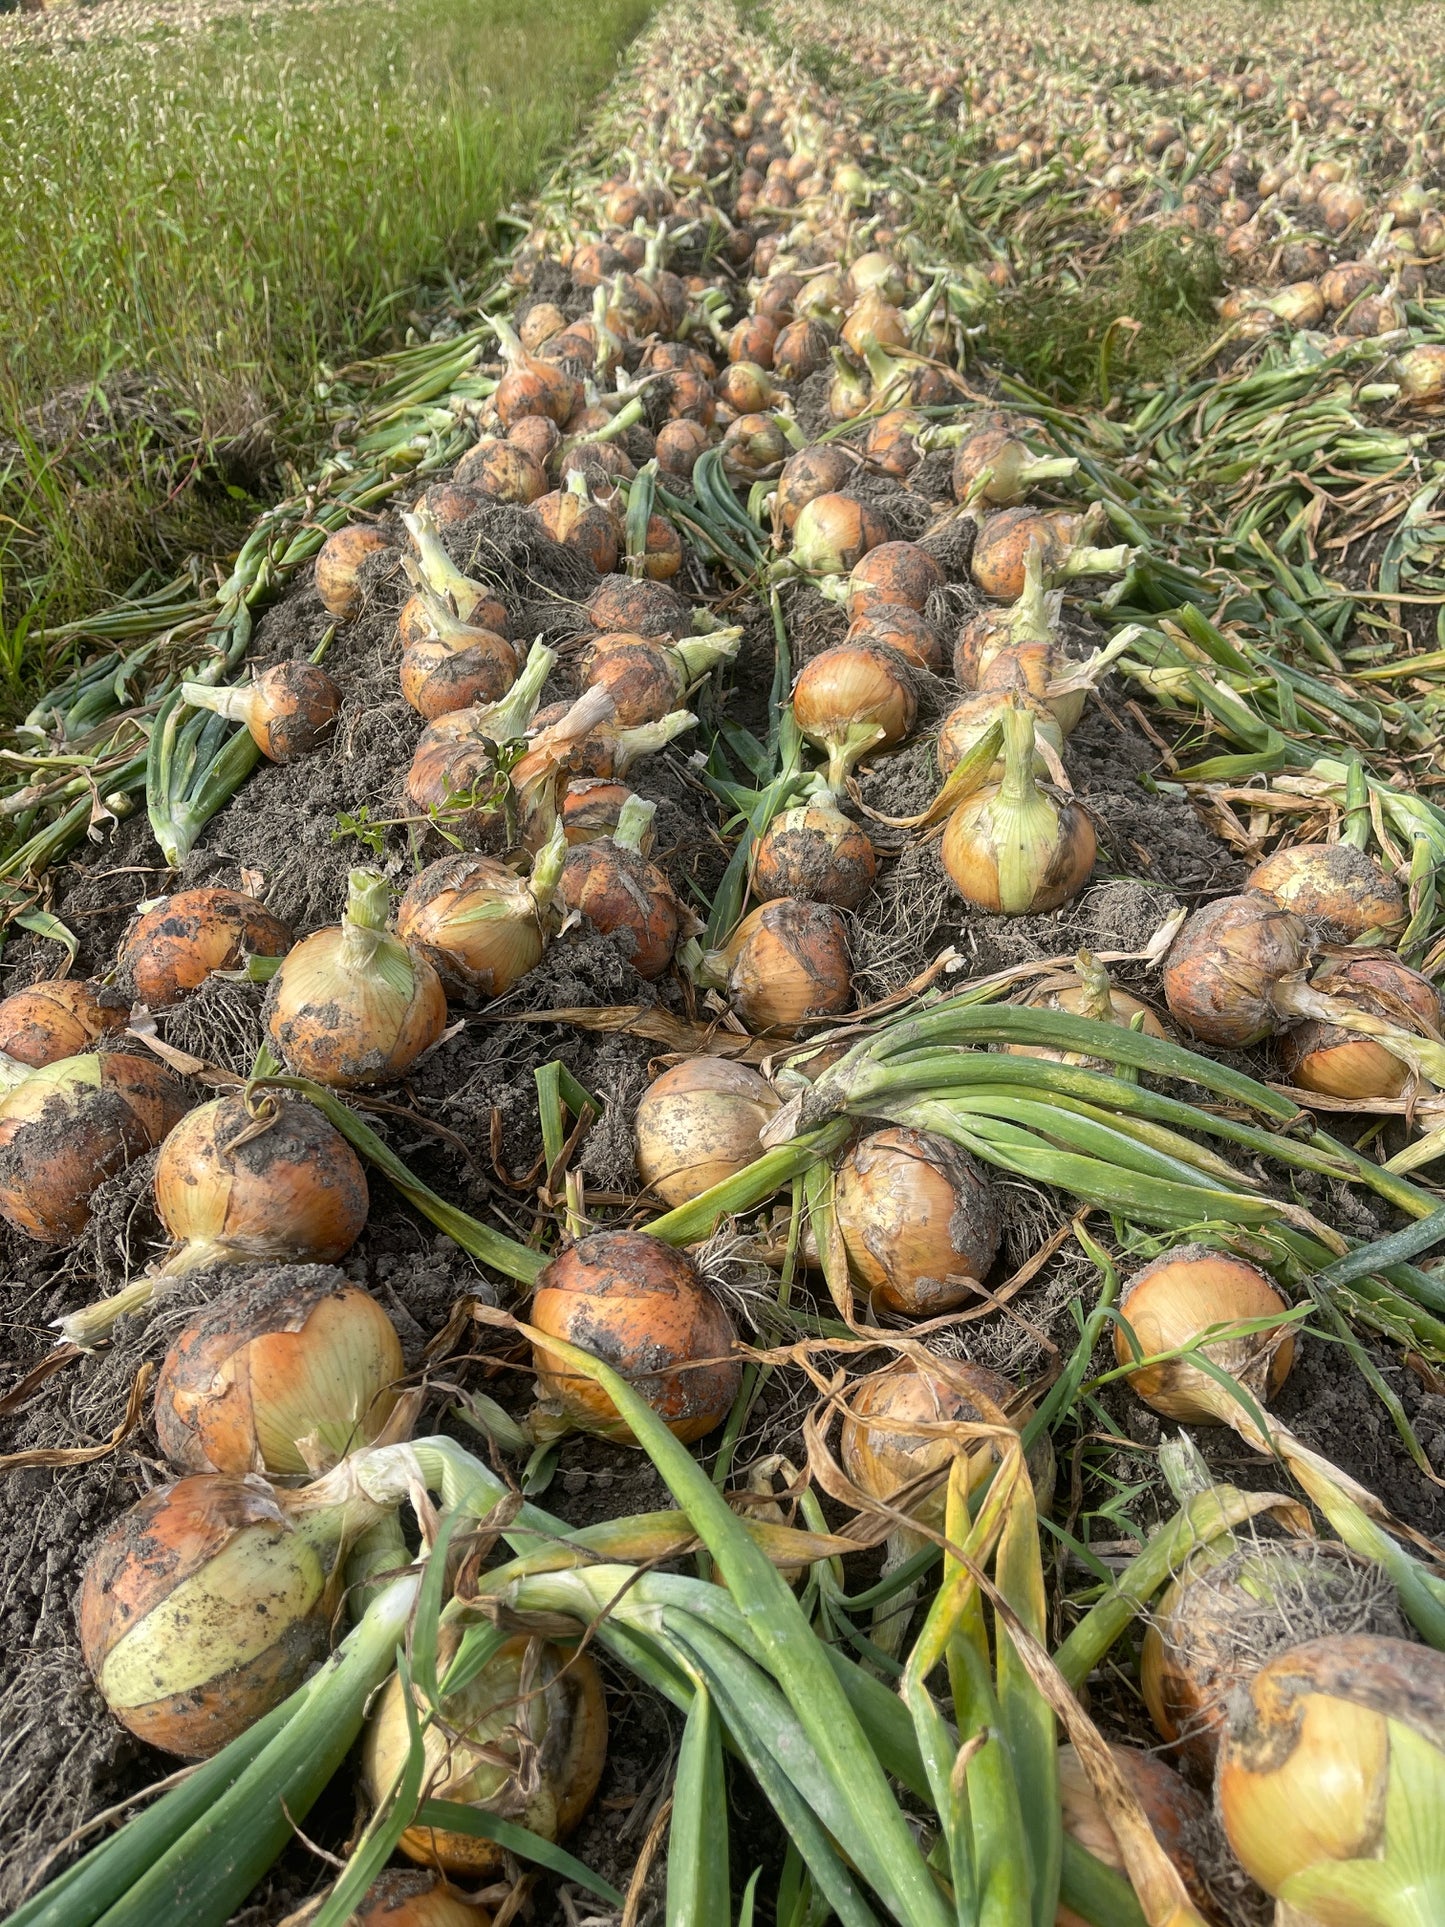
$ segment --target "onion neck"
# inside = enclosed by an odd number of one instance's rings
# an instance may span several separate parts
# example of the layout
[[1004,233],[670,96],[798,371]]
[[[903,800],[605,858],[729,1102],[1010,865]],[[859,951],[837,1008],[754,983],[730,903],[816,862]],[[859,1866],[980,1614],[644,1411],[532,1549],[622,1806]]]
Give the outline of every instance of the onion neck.
[[182,682],[180,691],[181,701],[193,708],[207,710],[231,721],[249,725],[255,710],[256,690],[254,683],[219,687],[192,681]]
[[719,663],[734,659],[743,632],[740,625],[704,637],[680,639],[672,645],[672,651],[681,661],[684,674],[684,690],[690,690],[703,680]]
[[429,585],[438,595],[451,597],[459,610],[473,607],[481,593],[477,585],[453,564],[446,553],[430,511],[422,504],[412,513],[403,513],[402,521],[418,550],[421,571]]
[[632,794],[622,806],[617,825],[610,840],[619,849],[641,858],[644,853],[641,845],[649,833],[656,813],[656,803]]
[[1007,620],[1010,645],[1017,645],[1033,642],[1052,644],[1056,639],[1048,595],[1045,588],[1040,547],[1035,543],[1029,550],[1025,565],[1023,594],[1008,612]]
[[529,366],[533,358],[529,355],[511,324],[503,316],[485,315],[481,319],[495,334],[500,351],[509,368],[525,368]]
[[1128,568],[1136,552],[1127,545],[1122,544],[1107,548],[1082,545],[1071,548],[1052,572],[1057,577],[1071,578],[1082,575],[1119,573]]
[[621,777],[639,757],[657,752],[682,733],[696,725],[697,716],[686,709],[679,709],[654,722],[616,730],[614,737],[614,772]]
[[887,732],[883,725],[865,721],[859,721],[845,727],[842,736],[825,741],[828,758],[825,781],[828,788],[835,795],[845,791],[848,774],[867,751],[885,738]]
[[1100,1022],[1115,1023],[1120,1021],[1113,1003],[1113,985],[1107,971],[1089,951],[1081,950],[1076,954],[1075,967],[1083,994],[1077,1014],[1083,1015]]
[[1445,1045],[1408,1031],[1339,997],[1323,993],[1301,977],[1286,977],[1271,989],[1271,1004],[1283,1016],[1310,1019],[1372,1039],[1410,1068],[1415,1075],[1445,1089]]
[[536,911],[540,914],[550,907],[562,875],[569,848],[560,819],[554,825],[550,835],[534,857],[527,888]]

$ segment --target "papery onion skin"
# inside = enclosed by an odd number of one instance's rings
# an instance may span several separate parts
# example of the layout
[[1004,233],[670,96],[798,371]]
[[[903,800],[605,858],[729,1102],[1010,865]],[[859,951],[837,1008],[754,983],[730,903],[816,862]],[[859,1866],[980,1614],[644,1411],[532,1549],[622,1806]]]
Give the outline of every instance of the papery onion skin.
[[886,541],[871,549],[851,570],[848,585],[848,613],[855,618],[874,606],[899,604],[922,614],[930,595],[943,586],[944,574],[930,554],[913,542]]
[[[543,907],[530,892],[526,881],[502,863],[487,857],[458,851],[427,866],[410,884],[396,913],[398,934],[433,964],[448,995],[500,997],[541,961],[548,940]],[[482,905],[497,913],[479,917],[475,914]]]
[[839,1015],[851,1005],[852,983],[846,924],[834,906],[781,898],[761,905],[744,919],[725,948],[727,990],[733,1009],[754,1035],[797,1036],[810,1019]]
[[[601,1677],[591,1656],[545,1644],[529,1660],[529,1639],[510,1639],[479,1676],[445,1700],[445,1725],[433,1723],[423,1735],[430,1796],[499,1812],[551,1841],[565,1839],[577,1826],[596,1792],[606,1760],[607,1720]],[[378,1697],[362,1743],[362,1777],[374,1804],[383,1800],[405,1763],[411,1743],[401,1677],[394,1672]],[[413,1861],[473,1880],[502,1871],[505,1849],[486,1837],[413,1825],[400,1836],[399,1847]],[[438,1646],[442,1673],[457,1647],[459,1633],[444,1625]]]
[[774,501],[774,513],[785,533],[792,531],[802,510],[809,502],[838,491],[859,472],[856,459],[837,442],[810,445],[790,456],[779,474]]
[[644,1183],[671,1208],[685,1203],[735,1174],[761,1155],[760,1133],[778,1108],[779,1098],[764,1078],[752,1068],[721,1057],[703,1056],[676,1065],[657,1078],[640,1099],[634,1119],[638,1169]]
[[342,620],[353,618],[362,607],[362,591],[357,579],[358,572],[373,555],[393,549],[395,545],[378,528],[358,523],[338,530],[327,539],[318,553],[314,567],[314,586],[328,613]]
[[1096,854],[1096,838],[1088,814],[1071,799],[1052,805],[1053,821],[1049,838],[1040,847],[1047,853],[1029,889],[1020,895],[1009,894],[1003,886],[1001,855],[1010,830],[1010,819],[1000,813],[1002,785],[976,792],[949,816],[941,846],[942,861],[951,881],[968,903],[993,914],[1038,914],[1061,906],[1079,892],[1092,873]]
[[836,1176],[835,1209],[855,1287],[892,1311],[915,1317],[931,1317],[975,1297],[997,1254],[1001,1231],[997,1200],[987,1176],[967,1153],[934,1134],[891,1126],[863,1138],[842,1160]]
[[173,1273],[211,1265],[264,1260],[326,1264],[344,1258],[365,1225],[369,1199],[364,1171],[354,1151],[313,1105],[294,1097],[269,1097],[254,1111],[240,1093],[199,1106],[180,1121],[162,1143],[155,1174],[156,1209],[178,1246],[165,1268]]
[[[1007,699],[996,690],[987,689],[966,696],[948,712],[940,726],[935,753],[940,775],[947,776],[1000,716]],[[1045,704],[1031,696],[1014,694],[1012,700],[1026,708],[1034,720],[1036,740],[1045,742],[1061,757],[1065,740],[1056,720]],[[1035,756],[1035,773],[1046,775],[1047,767],[1042,758]],[[1002,772],[1003,748],[993,769]]]
[[424,636],[406,646],[398,669],[401,692],[408,704],[428,721],[476,705],[496,701],[514,684],[518,668],[516,654],[504,637],[484,629],[472,629],[468,636]]
[[861,646],[888,648],[899,655],[908,663],[933,675],[941,675],[943,668],[943,652],[936,633],[924,617],[906,605],[894,603],[870,603],[851,623],[842,643],[844,647]]
[[526,449],[513,441],[490,437],[478,442],[462,456],[454,472],[454,478],[458,485],[490,500],[525,506],[547,492],[548,482],[542,462]]
[[752,852],[752,885],[755,895],[764,901],[785,897],[827,904],[846,909],[855,908],[872,889],[876,875],[876,856],[868,834],[828,800],[815,798],[790,807],[776,816]]
[[666,584],[623,577],[605,579],[584,604],[586,615],[601,634],[625,634],[669,640],[690,631],[692,613],[686,602]]
[[[723,1422],[742,1380],[735,1335],[727,1312],[705,1285],[689,1256],[641,1232],[601,1232],[581,1240],[555,1257],[538,1277],[529,1320],[538,1331],[579,1346],[621,1373],[680,1441],[694,1442]],[[538,1391],[555,1402],[573,1425],[626,1445],[637,1443],[607,1393],[533,1340]],[[700,1359],[711,1362],[684,1370]]]
[[125,1028],[130,1012],[125,998],[108,987],[80,979],[41,980],[0,1000],[0,1052],[22,1065],[39,1068],[65,1058],[89,1052],[102,1038]]
[[1255,867],[1246,880],[1246,889],[1262,894],[1281,907],[1318,924],[1323,935],[1336,942],[1348,943],[1373,931],[1387,937],[1402,931],[1408,919],[1408,907],[1399,887],[1370,855],[1347,842],[1294,845],[1278,850]]
[[404,1366],[400,1340],[388,1315],[370,1294],[326,1266],[268,1266],[212,1299],[170,1343],[156,1382],[154,1413],[157,1439],[167,1460],[181,1470],[292,1475],[326,1470],[348,1452],[374,1442],[391,1415]]
[[625,728],[656,721],[676,707],[683,698],[688,680],[681,660],[662,641],[618,634],[601,637],[585,656],[582,665],[582,686],[605,688],[613,700],[616,722]]
[[[1110,1743],[1108,1751],[1130,1791],[1139,1802],[1155,1836],[1182,1878],[1191,1900],[1208,1921],[1220,1920],[1195,1856],[1211,1843],[1215,1825],[1207,1803],[1168,1764],[1137,1748]],[[1127,1868],[1117,1840],[1074,1746],[1060,1746],[1058,1764],[1063,1826],[1066,1833],[1099,1860],[1123,1874]],[[1083,1917],[1061,1903],[1056,1913],[1054,1927],[1090,1927]]]
[[567,910],[579,912],[600,934],[616,937],[633,969],[647,982],[662,976],[670,965],[683,929],[683,911],[664,872],[608,835],[570,848],[562,872],[559,895]]
[[[571,780],[562,794],[559,813],[566,841],[571,848],[613,834],[617,828],[623,808],[634,794],[628,785],[614,779],[584,777]],[[649,853],[654,838],[650,824],[640,848],[644,855]]]
[[315,752],[329,739],[341,710],[341,692],[329,674],[317,664],[304,661],[288,661],[273,665],[260,675],[248,693],[252,703],[247,725],[263,754],[274,763],[288,763]]
[[804,737],[828,751],[827,783],[836,792],[840,790],[853,763],[870,748],[887,748],[905,740],[917,718],[917,698],[912,675],[903,659],[886,648],[841,644],[824,650],[804,664],[795,681],[792,698],[795,720]]
[[[1263,1272],[1230,1253],[1194,1243],[1162,1254],[1125,1282],[1119,1308],[1139,1346],[1137,1351],[1123,1323],[1115,1325],[1114,1351],[1120,1367],[1175,1350],[1212,1326],[1227,1326],[1286,1314],[1289,1306]],[[1224,1392],[1216,1379],[1185,1357],[1129,1369],[1126,1376],[1137,1395],[1163,1416],[1188,1423],[1215,1424],[1222,1422],[1212,1400]],[[1266,1401],[1278,1392],[1293,1365],[1295,1346],[1292,1331],[1285,1327],[1212,1340],[1203,1348],[1204,1355]]]
[[88,1562],[78,1604],[80,1642],[85,1661],[116,1718],[143,1742],[190,1759],[209,1757],[294,1691],[327,1650],[326,1570],[316,1548],[290,1524],[264,1481],[204,1473],[152,1491],[122,1516],[97,1545]]
[[118,954],[118,973],[133,987],[136,1000],[153,1010],[169,1008],[200,986],[213,971],[239,967],[247,954],[283,957],[294,942],[290,929],[251,895],[230,889],[207,887],[175,893],[142,915],[126,932]]
[[887,526],[875,510],[840,493],[828,493],[812,498],[798,513],[792,530],[794,559],[802,569],[812,573],[848,574],[869,550],[888,540]]
[[1176,937],[1164,961],[1163,982],[1169,1012],[1194,1036],[1221,1047],[1244,1048],[1261,1040],[1278,1026],[1272,993],[1281,980],[1302,968],[1308,957],[1308,933],[1302,920],[1256,893],[1219,898],[1193,912]]
[[[1392,1098],[1401,1094],[1412,1080],[1410,1066],[1370,1038],[1312,1018],[1290,1028],[1279,1037],[1276,1049],[1282,1068],[1293,1083],[1308,1091],[1357,1099]],[[1427,1035],[1440,1029],[1442,1013],[1440,997],[1430,980],[1390,955],[1362,956],[1333,962],[1315,973],[1312,986],[1407,1029],[1407,1017],[1414,1017]]]
[[[373,1882],[352,1914],[349,1927],[492,1927],[492,1916],[484,1907],[468,1900],[441,1877],[427,1873],[388,1869]],[[311,1927],[325,1902],[325,1894],[284,1919],[279,1927]]]

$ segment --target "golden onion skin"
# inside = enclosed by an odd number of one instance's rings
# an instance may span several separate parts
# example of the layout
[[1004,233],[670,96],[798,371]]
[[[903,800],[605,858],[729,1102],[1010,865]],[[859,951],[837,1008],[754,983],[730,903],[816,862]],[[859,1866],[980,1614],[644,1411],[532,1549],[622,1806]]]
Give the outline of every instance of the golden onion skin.
[[326,1572],[316,1550],[288,1521],[264,1481],[203,1473],[148,1493],[110,1528],[90,1556],[76,1611],[83,1657],[116,1718],[143,1742],[191,1759],[210,1757],[296,1689],[327,1651]]
[[[538,1277],[529,1321],[539,1332],[575,1344],[620,1372],[680,1440],[691,1443],[722,1423],[742,1381],[735,1334],[727,1312],[707,1288],[691,1258],[642,1232],[600,1232],[581,1240],[554,1258]],[[636,1443],[609,1396],[594,1381],[569,1370],[540,1340],[534,1340],[534,1361],[540,1393],[555,1402],[574,1425],[626,1445]],[[682,1369],[697,1360],[713,1361],[694,1369]]]
[[791,532],[803,508],[811,501],[840,490],[857,472],[857,459],[838,443],[826,443],[801,449],[785,462],[779,476],[774,501],[774,513],[784,531]]
[[852,620],[882,605],[900,605],[922,614],[930,595],[944,585],[944,574],[932,556],[918,544],[905,541],[886,541],[869,550],[855,565],[849,575],[847,609]]
[[779,1106],[779,1098],[764,1078],[752,1068],[718,1056],[692,1058],[667,1070],[645,1091],[635,1114],[638,1170],[645,1184],[671,1208],[684,1204],[747,1166],[761,1154],[760,1134]]
[[840,912],[832,906],[784,898],[762,904],[742,921],[725,950],[728,961],[727,987],[732,1008],[753,1035],[797,1036],[812,1019],[839,1015],[848,1009],[853,994],[846,927]]
[[847,1153],[836,1171],[835,1209],[855,1287],[893,1312],[928,1318],[974,1297],[996,1258],[1001,1233],[997,1201],[988,1177],[969,1155],[936,1135],[901,1127],[889,1127],[865,1137]]
[[[1138,1353],[1122,1323],[1115,1326],[1114,1345],[1117,1364],[1128,1368],[1137,1356],[1148,1358],[1177,1349],[1208,1328],[1285,1315],[1289,1306],[1263,1272],[1233,1254],[1201,1245],[1187,1245],[1162,1254],[1127,1281],[1121,1293],[1120,1312],[1138,1341]],[[1213,1424],[1221,1422],[1208,1399],[1221,1391],[1217,1380],[1184,1357],[1129,1369],[1126,1377],[1137,1395],[1163,1416],[1188,1423]],[[1295,1345],[1291,1330],[1216,1339],[1204,1347],[1205,1356],[1268,1401],[1280,1390],[1293,1364]]]
[[1170,1014],[1199,1040],[1229,1048],[1245,1048],[1270,1034],[1279,1023],[1271,994],[1284,978],[1304,968],[1309,953],[1307,928],[1301,919],[1256,893],[1220,898],[1191,913],[1163,961],[1163,985]]
[[[483,1907],[466,1899],[442,1877],[427,1873],[388,1868],[372,1883],[351,1916],[351,1927],[492,1927],[492,1915]],[[325,1902],[324,1895],[284,1918],[279,1927],[311,1927]]]
[[80,979],[39,981],[0,1000],[0,1052],[18,1063],[36,1068],[91,1051],[102,1038],[125,1028],[131,1011],[123,996],[108,987]]
[[1015,834],[1017,813],[1005,797],[1003,784],[975,791],[948,817],[940,847],[941,860],[951,882],[967,903],[990,914],[1039,914],[1060,907],[1078,893],[1091,876],[1097,852],[1095,831],[1087,812],[1070,798],[1055,799],[1035,787],[1035,795],[1051,814],[1041,825],[1048,833],[1041,847],[1047,854],[1022,896],[1006,900],[1004,860],[1009,839]]
[[[1192,1902],[1209,1922],[1220,1920],[1196,1857],[1214,1844],[1215,1824],[1207,1802],[1168,1765],[1140,1749],[1111,1743],[1108,1750],[1127,1787],[1141,1805],[1152,1832],[1183,1880]],[[1074,1746],[1065,1744],[1059,1748],[1058,1767],[1064,1831],[1094,1857],[1119,1872],[1126,1873],[1126,1865],[1116,1837]],[[1053,1927],[1090,1927],[1084,1917],[1060,1902]]]
[[560,878],[559,898],[569,911],[576,911],[603,935],[616,936],[631,965],[644,980],[653,981],[668,970],[684,926],[683,911],[664,872],[640,855],[606,836],[570,848]]
[[341,707],[341,692],[331,677],[317,664],[302,660],[280,662],[263,671],[252,687],[248,728],[261,751],[271,762],[288,763],[315,752],[325,744],[334,729]]
[[[1362,1100],[1397,1097],[1405,1090],[1412,1077],[1410,1066],[1373,1039],[1326,1022],[1309,1019],[1286,1030],[1277,1040],[1276,1053],[1287,1077],[1302,1090]],[[1442,1014],[1440,998],[1431,981],[1390,955],[1363,956],[1329,962],[1313,976],[1312,986],[1409,1031],[1419,1027],[1426,1036],[1439,1032]]]
[[1398,885],[1369,854],[1346,842],[1293,845],[1276,851],[1249,873],[1245,887],[1319,926],[1322,934],[1334,942],[1349,943],[1373,931],[1387,937],[1402,932],[1408,919],[1408,906]]
[[152,1010],[167,1009],[202,984],[213,971],[238,968],[247,954],[275,957],[284,956],[294,943],[291,930],[249,894],[217,886],[179,892],[144,913],[126,931],[117,957],[119,975],[133,986],[136,1000]]
[[922,615],[904,604],[879,602],[867,604],[851,622],[843,640],[843,647],[885,648],[893,651],[913,667],[934,675],[941,675],[944,667],[942,646],[934,629]]
[[826,799],[800,802],[777,815],[752,851],[752,887],[755,895],[765,901],[786,897],[831,905],[844,909],[855,908],[872,889],[876,875],[876,856],[868,834]]
[[212,1299],[174,1340],[162,1362],[155,1389],[154,1417],[158,1442],[167,1461],[182,1470],[295,1475],[324,1471],[354,1449],[373,1443],[392,1414],[404,1365],[400,1340],[388,1315],[370,1294],[331,1269],[319,1266],[270,1267]]
[[[456,851],[429,864],[410,884],[397,910],[397,933],[407,945],[417,948],[435,968],[448,995],[496,997],[502,995],[543,958],[547,937],[539,907],[518,875],[496,859]],[[515,904],[518,915],[506,919],[507,941],[499,942],[499,920],[489,920],[470,928],[464,918],[468,905],[491,898]]]
[[666,641],[691,632],[692,610],[682,597],[663,583],[615,576],[605,579],[584,604],[587,617],[600,634],[622,634]]
[[425,635],[406,645],[399,667],[399,682],[403,698],[427,721],[475,706],[492,703],[504,695],[516,679],[518,666],[515,652],[506,640],[494,632],[472,626],[464,633],[444,637]]
[[361,611],[363,596],[357,573],[372,556],[394,548],[394,544],[379,530],[369,525],[357,524],[338,530],[327,539],[318,553],[314,567],[314,586],[328,613],[342,620],[349,620]]

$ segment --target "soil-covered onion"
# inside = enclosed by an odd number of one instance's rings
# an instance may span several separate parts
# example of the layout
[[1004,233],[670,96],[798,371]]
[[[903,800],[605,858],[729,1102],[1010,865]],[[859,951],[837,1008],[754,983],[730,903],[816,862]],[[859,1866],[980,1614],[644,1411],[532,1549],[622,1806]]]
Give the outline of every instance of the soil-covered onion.
[[718,664],[736,654],[738,631],[729,629],[707,637],[686,638],[675,644],[622,632],[600,635],[587,652],[582,665],[583,687],[602,687],[612,697],[616,722],[625,728],[656,722],[677,708],[686,696]]
[[836,1174],[835,1209],[855,1287],[889,1310],[914,1317],[932,1317],[976,1296],[997,1255],[1001,1232],[999,1205],[987,1175],[968,1154],[941,1137],[908,1128],[889,1127],[866,1136],[845,1155]]
[[[688,1255],[642,1232],[595,1233],[559,1253],[538,1276],[529,1321],[538,1332],[574,1344],[619,1371],[680,1440],[692,1442],[722,1423],[742,1382],[732,1322]],[[636,1443],[609,1396],[592,1380],[573,1371],[538,1339],[533,1342],[538,1388],[573,1425],[625,1444]]]
[[215,886],[178,892],[149,908],[127,929],[118,954],[118,975],[133,988],[136,1000],[153,1010],[169,1008],[202,984],[212,972],[240,967],[247,955],[283,957],[294,941],[289,928],[248,894]]
[[777,1095],[761,1075],[748,1066],[721,1057],[706,1056],[687,1059],[658,1076],[639,1101],[634,1119],[638,1169],[644,1183],[671,1208],[685,1203],[735,1174],[761,1155],[760,1134],[779,1106]]
[[851,622],[844,638],[844,647],[863,646],[889,648],[914,667],[936,676],[943,671],[943,651],[936,632],[924,617],[906,605],[894,603],[870,603]]
[[479,441],[463,455],[454,472],[456,484],[490,500],[525,506],[547,492],[548,485],[545,468],[535,455],[513,440],[488,437]]
[[[483,1906],[468,1899],[441,1876],[392,1868],[382,1873],[371,1885],[350,1917],[349,1927],[491,1927],[492,1916]],[[279,1927],[312,1927],[325,1901],[325,1895],[284,1918]]]
[[[1115,1326],[1115,1355],[1121,1367],[1181,1350],[1215,1327],[1230,1328],[1284,1316],[1288,1305],[1264,1273],[1231,1253],[1192,1243],[1162,1254],[1129,1279],[1120,1296],[1121,1323]],[[1137,1395],[1165,1417],[1188,1423],[1220,1423],[1220,1399],[1230,1396],[1218,1379],[1187,1355],[1136,1366],[1126,1374]],[[1241,1383],[1263,1403],[1281,1388],[1293,1364],[1295,1345],[1290,1325],[1266,1325],[1263,1329],[1212,1339],[1202,1347],[1203,1357]]]
[[665,584],[625,577],[612,577],[604,581],[585,603],[585,614],[601,634],[625,634],[670,640],[687,633],[691,627],[692,611],[682,597]]
[[410,885],[397,912],[398,934],[406,944],[422,951],[435,967],[449,995],[499,997],[541,961],[548,937],[548,914],[555,895],[565,853],[565,842],[559,825],[549,843],[537,853],[528,876],[519,876],[504,864],[484,856],[458,852],[430,864]]
[[342,693],[328,673],[316,663],[300,660],[273,664],[248,684],[223,688],[189,681],[181,685],[182,698],[193,707],[205,709],[244,724],[264,756],[274,763],[288,763],[318,751],[331,737],[341,708]]
[[779,474],[774,499],[774,513],[784,531],[791,534],[803,509],[819,497],[836,493],[857,474],[856,458],[836,442],[807,446],[789,457]]
[[665,874],[644,856],[641,843],[649,836],[656,805],[633,795],[622,807],[616,832],[569,848],[561,869],[559,890],[562,904],[581,915],[603,935],[617,937],[638,975],[650,981],[666,972],[684,929],[685,914]]
[[36,1068],[90,1051],[101,1039],[124,1028],[129,1018],[129,1005],[117,991],[83,979],[41,980],[0,1000],[0,1052],[16,1064]]
[[849,576],[847,608],[853,619],[879,605],[901,605],[922,614],[930,595],[943,586],[944,574],[932,556],[914,542],[886,541],[871,549],[856,563]]
[[[614,834],[620,821],[622,809],[635,793],[627,784],[608,778],[583,777],[571,780],[561,795],[559,814],[566,841],[572,847]],[[653,843],[653,825],[649,824],[643,831],[638,847],[643,855],[649,854]]]
[[1244,886],[1297,915],[1318,924],[1324,937],[1346,944],[1373,932],[1378,939],[1398,934],[1405,926],[1409,912],[1400,888],[1370,855],[1347,842],[1292,845],[1276,851],[1252,870]]
[[840,1015],[851,1003],[852,985],[846,923],[834,906],[785,898],[764,903],[745,917],[722,950],[707,957],[708,976],[725,985],[733,1010],[754,1035],[797,1036],[810,1019]]
[[792,898],[854,909],[870,892],[876,875],[876,856],[867,832],[840,811],[825,787],[817,793],[794,804],[776,816],[752,852],[751,885],[758,899]]
[[[1362,1100],[1397,1097],[1411,1081],[1411,1067],[1376,1041],[1324,1021],[1309,1019],[1284,1031],[1275,1047],[1283,1070],[1293,1083],[1308,1091]],[[1431,981],[1393,956],[1380,954],[1335,960],[1316,971],[1313,986],[1400,1027],[1418,1028],[1429,1036],[1438,1037],[1442,1020],[1441,999]]]
[[362,566],[374,556],[394,548],[394,543],[378,529],[369,525],[358,524],[345,527],[329,536],[317,554],[314,570],[315,589],[328,613],[340,619],[350,619],[360,612],[363,591],[358,578]]
[[1169,1011],[1190,1033],[1206,1042],[1234,1049],[1258,1042],[1275,1028],[1279,1018],[1273,994],[1282,979],[1303,969],[1308,957],[1307,929],[1300,918],[1254,893],[1217,899],[1192,913],[1169,949],[1163,968],[1163,983]]

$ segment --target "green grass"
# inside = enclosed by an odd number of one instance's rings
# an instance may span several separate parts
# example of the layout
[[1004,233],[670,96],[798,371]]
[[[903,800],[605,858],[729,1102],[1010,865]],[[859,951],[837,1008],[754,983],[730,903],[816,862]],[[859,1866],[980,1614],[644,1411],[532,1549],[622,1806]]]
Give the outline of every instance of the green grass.
[[343,0],[305,7],[278,0],[208,18],[200,0],[193,14],[148,24],[143,6],[126,5],[115,32],[95,34],[104,9],[74,16],[93,36],[29,38],[8,25],[0,45],[0,671],[15,706],[39,670],[25,628],[75,617],[194,548],[219,552],[235,544],[261,490],[316,443],[316,367],[401,340],[424,292],[473,272],[487,254],[494,216],[532,181],[544,156],[567,138],[651,8],[651,0]]

